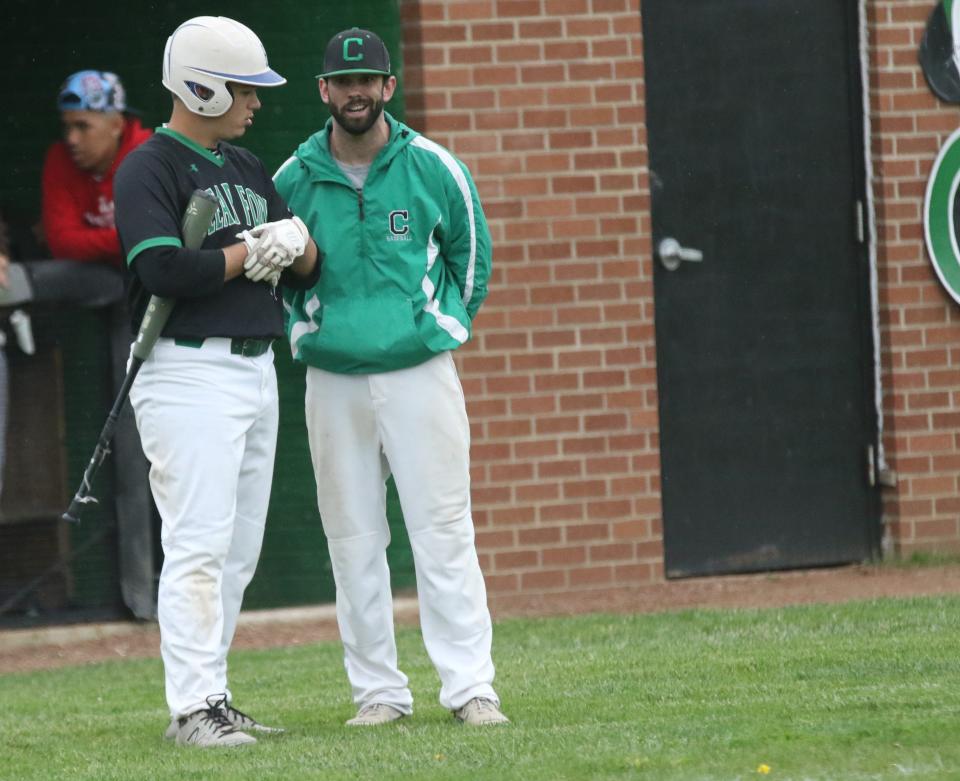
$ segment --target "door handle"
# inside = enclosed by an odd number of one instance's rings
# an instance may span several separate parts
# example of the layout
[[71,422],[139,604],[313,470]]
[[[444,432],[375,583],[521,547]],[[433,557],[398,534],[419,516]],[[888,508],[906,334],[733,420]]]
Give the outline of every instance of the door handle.
[[675,239],[670,236],[661,240],[658,246],[657,253],[663,267],[670,271],[676,270],[680,265],[682,261],[695,262],[699,262],[703,260],[703,253],[699,250],[691,248],[685,248]]

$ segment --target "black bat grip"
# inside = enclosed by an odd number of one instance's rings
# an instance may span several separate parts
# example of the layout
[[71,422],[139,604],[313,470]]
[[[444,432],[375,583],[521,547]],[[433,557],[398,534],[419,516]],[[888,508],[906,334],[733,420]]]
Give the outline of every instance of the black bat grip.
[[69,523],[78,524],[80,523],[80,509],[83,505],[75,496],[68,508],[61,516],[62,520]]

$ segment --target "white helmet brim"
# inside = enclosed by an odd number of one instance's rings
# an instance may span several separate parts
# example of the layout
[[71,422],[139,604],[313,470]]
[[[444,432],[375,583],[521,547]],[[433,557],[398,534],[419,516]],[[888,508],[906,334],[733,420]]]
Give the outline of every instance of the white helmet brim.
[[193,66],[186,66],[189,70],[217,78],[227,82],[232,82],[261,87],[280,86],[287,83],[286,79],[272,69],[268,69],[264,72],[255,74],[240,74],[211,70]]

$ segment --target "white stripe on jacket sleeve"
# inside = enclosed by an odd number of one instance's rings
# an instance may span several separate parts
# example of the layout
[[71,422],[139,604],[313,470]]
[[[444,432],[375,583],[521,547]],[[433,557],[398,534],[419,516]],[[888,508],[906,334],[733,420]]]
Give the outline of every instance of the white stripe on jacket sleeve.
[[454,178],[463,199],[468,218],[469,240],[469,254],[464,283],[463,302],[466,307],[472,297],[474,283],[476,256],[476,226],[472,195],[466,176],[457,161],[452,154],[441,146],[422,136],[417,136],[412,140],[411,145],[421,148],[436,155]]

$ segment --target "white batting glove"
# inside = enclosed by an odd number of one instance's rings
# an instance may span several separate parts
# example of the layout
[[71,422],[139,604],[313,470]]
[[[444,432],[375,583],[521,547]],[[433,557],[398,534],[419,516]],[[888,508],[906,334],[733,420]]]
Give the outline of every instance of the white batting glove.
[[267,280],[275,286],[283,269],[293,263],[295,259],[304,253],[309,234],[305,225],[297,216],[289,219],[266,223],[237,235],[247,245],[248,253],[244,263],[245,275],[254,282]]
[[253,281],[261,281],[269,276],[274,276],[278,279],[281,271],[273,269],[271,265],[265,263],[263,254],[261,250],[265,240],[264,237],[255,237],[251,231],[247,230],[235,235],[246,244],[247,256],[244,261],[244,275]]
[[288,219],[262,224],[247,231],[254,238],[260,238],[264,240],[260,247],[261,251],[271,255],[283,256],[288,255],[295,259],[303,254],[309,237],[308,229],[301,219],[295,216]]
[[241,239],[245,244],[247,252],[247,257],[244,266],[246,268],[246,264],[257,251],[261,239],[253,235],[248,229],[243,232],[236,234],[236,238]]
[[241,239],[246,245],[248,255],[252,254],[255,250],[256,246],[260,240],[259,237],[254,235],[251,230],[245,230],[240,233],[236,234],[236,238]]
[[256,253],[248,256],[244,265],[244,275],[252,281],[257,282],[266,280],[275,286],[278,282],[283,269],[291,263],[293,259],[287,259],[269,260],[260,254]]
[[282,272],[282,269],[275,269],[270,271],[262,280],[266,282],[275,288],[278,286]]

